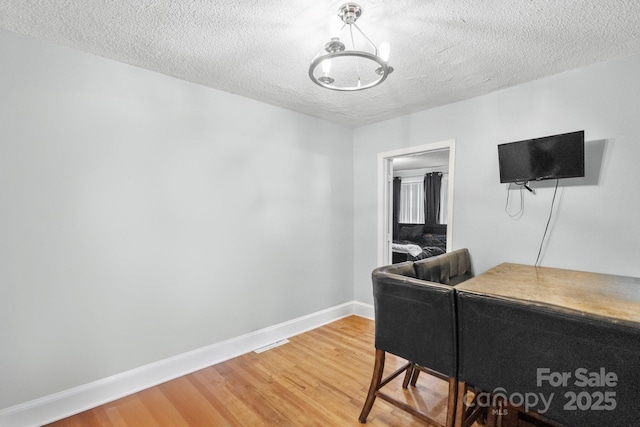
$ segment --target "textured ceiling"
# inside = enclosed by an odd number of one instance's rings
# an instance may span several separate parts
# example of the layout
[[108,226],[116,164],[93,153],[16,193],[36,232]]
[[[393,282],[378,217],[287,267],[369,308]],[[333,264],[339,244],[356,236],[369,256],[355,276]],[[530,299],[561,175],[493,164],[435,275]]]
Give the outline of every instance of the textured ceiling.
[[330,20],[338,20],[336,13],[343,1],[249,0],[242,2],[225,0],[0,0],[0,28],[48,40],[63,45],[352,127],[364,125],[472,97],[567,70],[640,52],[640,0],[604,0],[487,0],[361,0],[364,12],[357,25],[375,42],[389,41],[392,47],[390,62],[396,70],[381,86],[360,92],[335,92],[318,87],[308,77],[308,64],[329,37]]

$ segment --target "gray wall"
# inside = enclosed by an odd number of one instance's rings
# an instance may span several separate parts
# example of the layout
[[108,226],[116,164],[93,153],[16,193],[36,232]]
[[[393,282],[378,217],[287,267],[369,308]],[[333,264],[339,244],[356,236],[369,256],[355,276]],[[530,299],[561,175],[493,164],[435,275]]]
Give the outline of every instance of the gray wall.
[[[356,300],[372,304],[370,272],[376,266],[377,234],[377,153],[450,139],[456,139],[455,185],[453,223],[453,247],[469,247],[477,274],[502,262],[534,264],[550,209],[554,189],[546,182],[534,196],[525,191],[525,212],[518,220],[512,219],[505,213],[506,184],[499,184],[497,145],[501,143],[585,129],[587,177],[583,179],[561,180],[556,203],[556,210],[541,265],[546,266],[640,277],[640,198],[638,168],[640,157],[640,121],[637,116],[640,97],[640,55],[630,57],[576,70],[465,101],[360,128],[354,131],[354,271]],[[518,201],[519,191],[511,191],[512,202]]]
[[340,126],[105,59],[0,31],[0,132],[0,407],[1,409],[353,300],[353,197],[351,131]]

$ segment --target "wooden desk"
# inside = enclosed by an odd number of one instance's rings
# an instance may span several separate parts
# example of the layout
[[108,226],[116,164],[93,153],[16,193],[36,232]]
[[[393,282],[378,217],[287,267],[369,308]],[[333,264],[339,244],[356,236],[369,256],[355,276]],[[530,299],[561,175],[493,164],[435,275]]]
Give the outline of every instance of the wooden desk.
[[457,291],[525,301],[532,304],[549,305],[575,311],[584,315],[603,317],[615,322],[620,321],[628,321],[640,324],[640,278],[636,278],[568,270],[507,263],[503,263],[474,278],[455,286]]
[[[458,376],[460,381],[459,390],[471,385],[493,394],[497,390],[508,395],[553,397],[552,403],[544,411],[544,417],[559,424],[571,426],[640,425],[640,278],[634,278],[506,263],[498,266],[457,286],[459,358]],[[598,374],[602,372],[615,374],[616,381],[605,385],[583,385],[580,374]],[[594,406],[599,394],[609,393],[609,405],[605,409]],[[567,376],[564,382],[554,384],[547,374]],[[581,401],[571,402],[571,396],[577,396]],[[542,412],[540,404],[532,410]],[[461,425],[461,417],[457,416],[456,424]]]

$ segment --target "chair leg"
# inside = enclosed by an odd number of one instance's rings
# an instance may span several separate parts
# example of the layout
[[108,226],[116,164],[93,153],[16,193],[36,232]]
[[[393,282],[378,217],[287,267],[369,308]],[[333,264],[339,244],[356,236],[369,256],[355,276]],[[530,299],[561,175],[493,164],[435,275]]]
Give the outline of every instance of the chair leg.
[[[478,395],[478,390],[471,387],[463,381],[459,381],[457,385],[457,397],[455,419],[455,427],[469,427],[477,420],[481,420],[480,423],[484,425],[487,418],[487,408],[480,406],[477,401]],[[474,390],[474,396],[470,403],[468,400],[467,393],[471,390]],[[486,426],[495,425],[488,422]]]
[[467,385],[464,381],[459,381],[457,390],[456,407],[455,419],[454,419],[456,427],[462,427],[464,424],[464,417],[465,413]]
[[412,381],[412,385],[415,385],[412,380],[413,376],[417,374],[419,371],[415,368],[415,364],[411,363],[407,369],[405,375],[403,382],[402,387],[406,389],[408,386],[410,381]]
[[411,386],[415,387],[420,373],[420,369],[414,369],[414,372],[412,376],[410,384],[411,384]]
[[[360,415],[358,419],[360,423],[365,423],[368,416],[378,395],[385,400],[430,423],[441,425],[427,415],[422,413],[403,402],[397,400],[379,391],[386,384],[405,370],[405,376],[402,387],[406,388],[410,382],[414,387],[421,368],[411,362],[403,366],[383,380],[383,375],[386,353],[382,350],[376,348],[374,368],[368,393]],[[463,408],[459,407],[461,394],[466,390],[465,384],[461,381],[460,385],[455,378],[448,378],[449,385],[448,396],[446,420],[445,427],[454,427],[454,421],[458,421],[458,411],[464,412]],[[458,389],[461,384],[463,392]],[[436,372],[434,375],[439,376]]]
[[359,423],[366,423],[366,419],[371,410],[376,398],[376,393],[380,386],[384,369],[385,359],[385,351],[376,348],[374,369],[368,394],[366,400],[359,418]]
[[447,427],[454,427],[454,423],[457,409],[458,389],[458,381],[454,378],[449,378],[448,382],[449,384],[448,394],[447,411],[445,425]]

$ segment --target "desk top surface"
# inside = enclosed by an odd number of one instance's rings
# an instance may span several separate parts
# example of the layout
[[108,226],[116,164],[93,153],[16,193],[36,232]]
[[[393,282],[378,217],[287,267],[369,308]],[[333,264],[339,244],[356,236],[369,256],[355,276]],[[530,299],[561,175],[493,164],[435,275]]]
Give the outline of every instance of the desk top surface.
[[546,305],[552,305],[587,314],[617,320],[630,321],[640,324],[640,278],[627,277],[561,269],[507,263],[503,263],[482,274],[455,286],[456,290],[475,294],[522,300],[528,302]]

